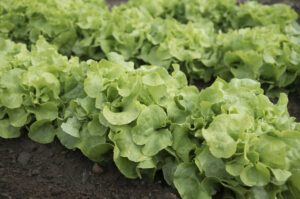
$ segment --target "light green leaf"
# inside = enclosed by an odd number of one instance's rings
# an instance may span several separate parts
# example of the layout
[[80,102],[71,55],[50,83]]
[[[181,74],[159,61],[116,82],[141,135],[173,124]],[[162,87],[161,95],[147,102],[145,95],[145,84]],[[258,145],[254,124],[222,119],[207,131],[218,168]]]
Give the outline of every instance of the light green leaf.
[[145,85],[152,86],[156,86],[163,85],[165,83],[165,79],[169,76],[168,75],[167,71],[161,68],[153,68],[152,70],[148,70],[146,74],[142,77],[142,81]]
[[80,142],[80,138],[76,137],[73,136],[67,133],[63,130],[61,129],[63,128],[59,128],[59,130],[58,128],[56,134],[61,144],[67,148],[68,149],[72,149],[72,150],[76,148]]
[[245,166],[247,162],[244,158],[243,156],[238,156],[240,157],[236,157],[232,160],[226,163],[226,171],[233,176],[237,176],[241,175],[242,170],[243,172],[244,166]]
[[109,143],[108,144],[105,136],[94,136],[90,134],[86,126],[84,126],[80,133],[81,134],[80,141],[76,147],[80,149],[84,155],[88,157],[91,160],[95,162],[101,162],[105,160],[105,154],[112,150],[113,146]]
[[211,199],[211,197],[203,187],[200,180],[197,175],[197,170],[195,166],[191,163],[182,163],[180,164],[179,164],[175,172],[174,177],[174,184],[182,198],[185,199]]
[[132,102],[131,104],[121,108],[123,109],[123,110],[119,112],[114,112],[110,110],[108,106],[105,106],[103,110],[103,114],[105,118],[110,124],[115,125],[123,125],[131,123],[133,121],[139,116],[140,112],[140,105],[136,102]]
[[15,127],[23,127],[28,121],[27,122],[28,118],[28,114],[29,115],[24,108],[19,108],[17,109],[10,109],[7,111],[9,118],[10,124]]
[[[240,117],[239,115],[235,116],[227,115],[218,115],[213,121],[210,125],[208,129],[204,129],[203,131],[203,135],[208,144],[210,150],[213,155],[218,158],[228,158],[232,156],[236,151],[237,145],[236,141],[231,137],[235,135],[236,135],[242,130],[238,129],[238,131],[235,131],[236,127],[235,125],[240,124],[241,126],[240,119],[239,121]],[[224,124],[226,124],[225,128]]]
[[142,149],[143,154],[148,156],[152,156],[156,154],[163,149],[172,144],[172,135],[168,129],[163,128],[166,124],[167,116],[163,109],[156,105],[151,105],[144,109],[141,113],[137,120],[137,124],[132,131],[133,140],[136,144],[140,145],[144,145]]
[[0,71],[0,88],[2,88],[2,94],[0,100],[1,104],[6,107],[11,109],[15,109],[20,107],[22,105],[23,101],[23,97],[24,93],[22,91],[20,84],[20,77],[24,70],[17,68],[10,70],[9,71],[2,74],[1,73],[3,71]]
[[103,126],[100,122],[99,120],[99,116],[97,115],[94,116],[92,121],[88,123],[88,130],[91,135],[96,136],[104,136],[107,130],[107,127]]
[[142,147],[135,144],[132,139],[131,130],[128,128],[124,128],[126,127],[122,128],[120,133],[116,134],[113,139],[113,140],[118,148],[119,150],[119,154],[121,157],[125,157],[129,159],[130,161],[137,162],[145,161],[146,160],[150,158],[143,154],[141,149]]
[[131,161],[130,161],[126,158],[120,156],[118,147],[115,146],[114,149],[114,153],[113,158],[114,162],[122,174],[128,178],[133,179],[137,178],[138,177],[137,168],[136,170],[137,165],[138,164]]
[[49,102],[45,103],[40,105],[39,104],[37,108],[33,109],[33,113],[36,115],[36,119],[39,120],[55,120],[58,116],[58,108],[56,104],[51,102]]
[[[84,90],[88,96],[92,98],[96,98],[101,90],[102,77],[98,74],[97,75],[98,71],[95,71],[94,74],[91,74],[85,79],[84,84]],[[91,71],[96,70],[94,66],[93,68],[94,65],[92,65],[89,70]]]
[[164,178],[167,183],[167,184],[172,185],[173,185],[174,174],[175,172],[177,167],[177,163],[173,160],[171,159],[173,158],[168,158],[167,157],[166,162],[162,167],[163,174]]
[[248,186],[263,186],[267,185],[270,181],[270,173],[269,171],[263,164],[259,163],[253,166],[250,165],[243,169],[243,170],[240,176],[242,182]]
[[53,125],[52,125],[50,120],[41,120],[34,122],[30,127],[28,135],[33,141],[44,144],[51,143],[54,139],[56,132]]
[[289,178],[292,174],[290,171],[278,169],[271,169],[272,172],[274,176],[276,181],[275,180],[275,184],[280,185],[284,184]]
[[127,67],[128,69],[133,70],[134,68],[134,63],[132,62],[127,62],[125,61],[123,56],[114,52],[109,53],[107,54],[108,60],[114,63],[116,63]]
[[223,161],[220,159],[214,157],[210,152],[208,148],[209,147],[202,147],[196,152],[195,163],[200,171],[205,173],[205,176],[210,177],[215,177],[219,179],[226,178],[224,177],[228,176],[225,169],[225,165]]
[[260,161],[269,166],[273,168],[284,168],[286,164],[286,153],[287,147],[285,143],[279,138],[277,138],[270,136],[264,135],[260,137],[259,143],[256,144],[255,147],[260,157]]
[[80,130],[81,125],[79,121],[78,121],[76,117],[71,117],[73,118],[69,118],[66,122],[62,123],[61,128],[64,132],[74,137],[79,138],[80,136],[79,132]]
[[190,155],[191,151],[196,149],[196,144],[192,142],[190,138],[189,137],[189,129],[187,126],[183,125],[182,126],[178,125],[175,125],[171,128],[173,128],[172,132],[173,136],[173,142],[172,147],[176,152],[177,155],[185,162],[189,162],[191,158],[190,159]]
[[11,126],[9,120],[7,119],[3,119],[5,120],[0,120],[0,137],[7,139],[12,138],[16,138],[20,136],[21,135],[20,130],[19,128]]

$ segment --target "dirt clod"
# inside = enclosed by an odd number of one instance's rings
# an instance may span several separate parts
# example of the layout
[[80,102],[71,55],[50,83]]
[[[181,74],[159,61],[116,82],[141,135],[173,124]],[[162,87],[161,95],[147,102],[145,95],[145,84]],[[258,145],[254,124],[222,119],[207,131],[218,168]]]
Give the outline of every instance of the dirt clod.
[[5,193],[1,193],[0,195],[2,199],[3,196],[3,199],[12,199],[12,198],[9,194]]
[[88,180],[89,176],[89,174],[85,169],[82,173],[82,183],[84,183]]
[[99,174],[103,173],[103,169],[96,163],[95,162],[92,168],[92,172],[96,174]]
[[19,155],[17,160],[18,162],[19,163],[23,165],[26,165],[30,159],[31,158],[31,154],[27,152],[21,152]]

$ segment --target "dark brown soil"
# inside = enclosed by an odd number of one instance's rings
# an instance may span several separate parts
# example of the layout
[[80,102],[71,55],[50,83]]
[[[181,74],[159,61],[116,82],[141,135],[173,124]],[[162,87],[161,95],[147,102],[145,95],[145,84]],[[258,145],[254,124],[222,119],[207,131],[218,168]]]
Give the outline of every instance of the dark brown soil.
[[291,116],[295,117],[297,122],[300,122],[300,99],[299,95],[298,97],[294,94],[293,94],[289,96],[289,102],[288,106],[289,112]]
[[111,6],[115,6],[119,5],[124,4],[128,1],[126,0],[106,0],[107,3]]
[[10,140],[0,139],[0,199],[24,199],[59,198],[63,199],[76,198],[122,199],[155,199],[159,198],[166,199],[178,199],[176,192],[164,183],[162,179],[157,179],[154,183],[146,179],[141,180],[130,180],[123,177],[114,165],[110,164],[104,167],[101,167],[87,159],[78,151],[71,151],[63,148],[57,139],[54,143],[46,145],[38,144],[33,142],[26,137]]
[[[158,174],[155,182],[151,182],[145,178],[141,180],[130,180],[125,178],[112,163],[104,167],[101,167],[87,159],[78,151],[71,151],[63,148],[57,140],[51,144],[45,145],[38,144],[33,142],[25,136],[19,139],[5,140],[0,138],[0,199],[44,199],[49,198],[66,199],[73,198],[84,199],[88,198],[111,199],[179,199],[177,192],[164,183],[162,179],[162,175]],[[300,123],[300,99],[290,95],[289,111]],[[111,0],[106,0],[111,4],[117,5],[125,1]],[[291,1],[296,8],[300,9],[300,2],[297,0]],[[279,2],[279,0],[272,1],[265,0],[266,3],[275,2]]]

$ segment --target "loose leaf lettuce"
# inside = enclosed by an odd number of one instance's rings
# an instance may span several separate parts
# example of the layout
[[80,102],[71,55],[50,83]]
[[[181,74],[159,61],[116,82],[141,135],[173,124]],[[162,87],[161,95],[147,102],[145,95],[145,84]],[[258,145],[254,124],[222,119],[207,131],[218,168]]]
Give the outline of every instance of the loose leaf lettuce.
[[[133,61],[139,65],[144,63],[161,66],[170,69],[172,64],[179,64],[182,71],[186,73],[191,81],[200,79],[206,82],[217,76],[227,80],[234,78],[250,78],[260,81],[270,96],[278,96],[281,91],[296,90],[291,88],[299,74],[299,26],[296,21],[297,15],[289,6],[280,4],[270,6],[252,2],[236,5],[236,0],[170,0],[139,1],[132,0],[126,5],[114,7],[110,11],[103,0],[76,0],[72,1],[28,0],[22,0],[12,6],[9,0],[5,0],[0,2],[0,35],[17,41],[21,41],[30,46],[38,41],[39,35],[43,35],[47,40],[58,48],[59,52],[67,56],[74,55],[78,56],[83,60],[91,59],[98,60],[105,57],[109,58],[112,51],[120,54],[127,60]],[[2,99],[4,104],[14,101],[21,103],[21,95],[13,95],[7,90],[12,99]],[[240,47],[234,44],[232,49],[227,46],[232,43],[240,43]]]
[[[50,143],[56,136],[67,149],[78,149],[91,160],[97,162],[107,161],[111,153],[118,168],[127,178],[137,178],[147,174],[152,180],[156,172],[161,169],[168,184],[174,185],[183,198],[211,198],[217,194],[224,198],[258,199],[263,198],[297,199],[300,192],[299,173],[300,163],[300,125],[287,112],[287,95],[281,94],[277,103],[273,104],[265,94],[263,90],[275,92],[293,84],[299,76],[299,26],[293,22],[296,18],[295,12],[281,13],[277,9],[291,10],[284,5],[270,7],[251,2],[238,7],[233,0],[223,1],[194,0],[172,1],[159,0],[152,2],[143,1],[139,5],[133,0],[126,6],[116,7],[109,11],[101,0],[51,1],[23,0],[12,6],[8,0],[0,1],[0,36],[28,44],[16,44],[7,39],[0,39],[0,138],[15,138],[28,130],[28,135],[32,140],[42,143]],[[188,85],[186,76],[179,69],[189,75],[189,80],[201,79],[208,81],[215,76],[221,76],[207,89],[198,92],[196,87]],[[85,60],[90,58],[97,60],[105,56],[109,60],[79,62],[79,58],[61,56],[58,51],[69,56],[74,54]],[[244,24],[240,21],[247,16],[250,20]],[[276,13],[269,17],[264,13]]]

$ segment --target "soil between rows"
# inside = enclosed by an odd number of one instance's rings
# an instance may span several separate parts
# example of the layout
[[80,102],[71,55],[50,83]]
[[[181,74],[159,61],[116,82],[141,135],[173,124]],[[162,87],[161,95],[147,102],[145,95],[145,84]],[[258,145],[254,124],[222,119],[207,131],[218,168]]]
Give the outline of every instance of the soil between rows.
[[[33,142],[25,135],[18,139],[5,140],[0,138],[0,199],[15,199],[60,198],[64,199],[73,198],[84,199],[88,198],[111,199],[180,199],[176,190],[168,186],[164,181],[160,172],[153,183],[145,178],[141,180],[131,180],[124,177],[112,163],[102,167],[92,162],[85,157],[78,151],[71,151],[66,149],[60,144],[58,140],[50,144],[44,145]],[[293,95],[290,95],[289,111],[292,116],[296,117],[298,122],[300,122],[300,99]],[[296,0],[288,0],[284,1],[276,0],[260,0],[265,3],[281,2],[288,3],[293,6],[300,13],[300,1]],[[127,1],[113,0],[107,0],[112,5],[118,5]],[[205,86],[196,84],[201,88]]]

